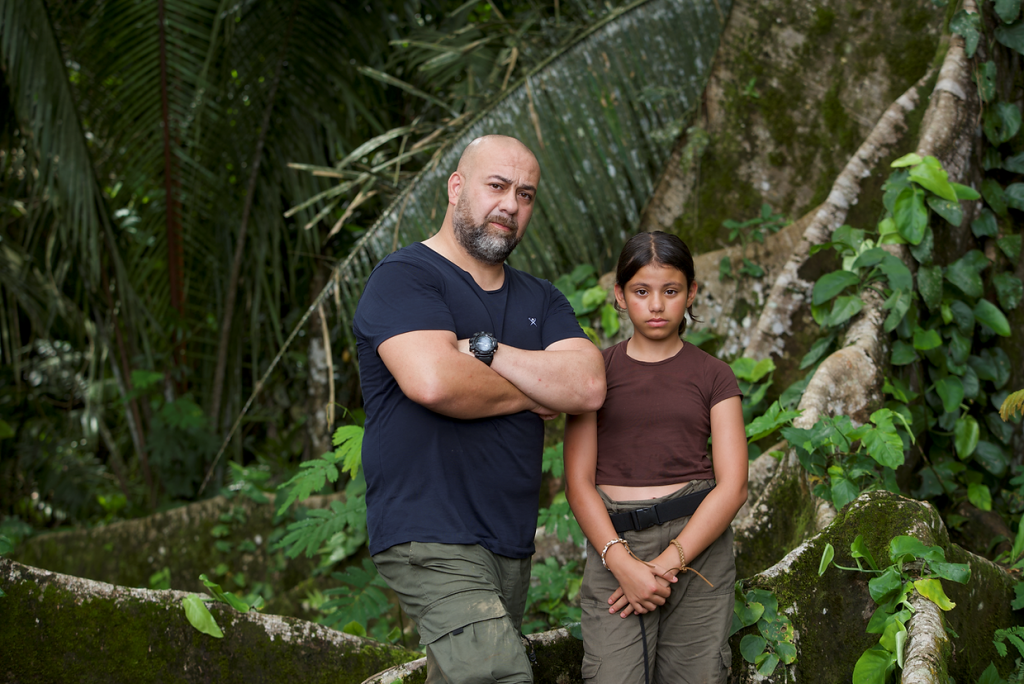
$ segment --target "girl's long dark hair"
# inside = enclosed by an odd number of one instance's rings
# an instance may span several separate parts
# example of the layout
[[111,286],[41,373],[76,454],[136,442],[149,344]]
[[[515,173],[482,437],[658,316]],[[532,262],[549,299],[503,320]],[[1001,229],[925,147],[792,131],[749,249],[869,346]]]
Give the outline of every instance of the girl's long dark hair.
[[[676,269],[686,275],[687,295],[690,286],[695,280],[693,257],[687,245],[677,236],[660,231],[640,233],[629,239],[622,249],[616,268],[616,283],[624,291],[627,283],[632,279],[639,269],[652,263]],[[679,335],[684,334],[687,324],[685,315],[679,326]],[[701,321],[693,314],[692,306],[687,309],[688,317],[697,322]]]

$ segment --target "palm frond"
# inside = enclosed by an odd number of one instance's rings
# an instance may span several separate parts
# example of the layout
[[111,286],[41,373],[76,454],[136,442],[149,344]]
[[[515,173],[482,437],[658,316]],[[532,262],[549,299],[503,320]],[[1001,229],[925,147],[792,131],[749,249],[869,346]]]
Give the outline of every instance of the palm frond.
[[[429,237],[439,226],[448,199],[442,188],[466,144],[479,135],[498,132],[520,138],[536,153],[543,172],[543,182],[529,231],[510,261],[517,267],[554,280],[570,263],[585,262],[608,268],[628,234],[638,225],[640,214],[675,139],[669,132],[697,105],[723,25],[717,8],[731,9],[728,0],[689,2],[649,0],[628,5],[528,73],[509,93],[486,109],[440,149],[431,164],[410,183],[335,270],[334,279],[341,291],[343,326],[346,333],[365,281],[376,262],[400,246]],[[661,97],[645,97],[655,90]]]

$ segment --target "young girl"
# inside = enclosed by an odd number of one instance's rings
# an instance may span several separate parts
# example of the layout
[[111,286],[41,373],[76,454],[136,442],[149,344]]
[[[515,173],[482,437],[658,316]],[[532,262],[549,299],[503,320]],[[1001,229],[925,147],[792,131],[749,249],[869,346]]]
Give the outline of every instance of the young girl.
[[[581,598],[584,648],[583,681],[615,684],[652,682],[725,683],[732,658],[727,642],[732,616],[735,573],[730,522],[747,498],[747,453],[739,388],[730,366],[680,339],[697,290],[692,257],[682,239],[662,232],[637,234],[625,244],[617,264],[615,295],[618,308],[626,311],[635,328],[631,339],[604,350],[608,395],[600,411],[567,418],[564,446],[567,500],[589,541]],[[713,441],[713,454],[708,453],[708,435]]]

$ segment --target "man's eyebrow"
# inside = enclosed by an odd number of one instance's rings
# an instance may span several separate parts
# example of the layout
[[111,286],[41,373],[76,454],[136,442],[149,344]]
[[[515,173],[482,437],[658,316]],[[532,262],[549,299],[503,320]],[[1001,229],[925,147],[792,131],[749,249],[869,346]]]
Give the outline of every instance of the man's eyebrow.
[[[512,179],[506,178],[501,176],[497,174],[493,174],[488,176],[488,180],[497,180],[509,185],[513,184]],[[524,184],[519,186],[519,190],[525,190],[529,191],[536,192],[536,187],[532,185],[528,184]]]

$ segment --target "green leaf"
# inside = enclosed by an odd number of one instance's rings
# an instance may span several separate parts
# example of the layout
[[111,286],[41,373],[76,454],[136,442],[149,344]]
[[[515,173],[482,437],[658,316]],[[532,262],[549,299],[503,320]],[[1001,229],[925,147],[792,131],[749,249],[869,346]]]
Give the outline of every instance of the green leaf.
[[937,331],[933,330],[925,330],[919,327],[914,330],[913,339],[913,345],[916,350],[925,351],[939,347],[942,343],[941,337]]
[[859,489],[846,477],[842,468],[836,464],[828,468],[828,472],[830,477],[830,493],[833,505],[838,510],[842,509],[859,495]]
[[986,177],[982,181],[982,185],[981,192],[987,204],[996,215],[1004,217],[1007,213],[1007,206],[1003,187],[993,178]]
[[774,645],[774,647],[776,654],[784,664],[792,664],[797,659],[797,651],[795,645],[784,641],[780,641]]
[[974,313],[976,320],[986,325],[990,328],[998,335],[1005,337],[1009,337],[1011,333],[1009,323],[1002,311],[992,303],[985,299],[980,299],[974,307]]
[[874,266],[880,262],[887,256],[891,256],[883,249],[876,247],[864,251],[857,256],[849,267],[851,271],[864,267]]
[[733,361],[730,366],[738,379],[750,382],[757,382],[776,369],[774,362],[770,359],[763,359],[759,361],[746,357],[742,357]]
[[959,299],[955,299],[949,303],[949,308],[952,316],[951,320],[961,334],[969,337],[972,335],[975,323],[975,317],[972,307],[965,302]]
[[977,67],[974,75],[978,86],[979,95],[984,103],[990,103],[996,98],[996,80],[998,75],[998,71],[994,62],[990,60]]
[[959,377],[955,376],[947,376],[936,381],[935,385],[935,389],[942,401],[945,413],[953,413],[958,409],[963,400],[964,392],[963,384]]
[[949,29],[952,33],[959,34],[964,38],[965,44],[965,51],[968,59],[973,58],[979,42],[981,34],[980,14],[976,13],[969,13],[964,10],[959,10],[950,22]]
[[926,265],[931,264],[934,247],[934,233],[931,226],[926,226],[924,232],[921,242],[918,245],[910,244],[908,248],[914,258],[919,264]]
[[1015,173],[1024,173],[1024,152],[1000,160],[999,164],[993,168],[1002,168]]
[[741,638],[740,647],[740,651],[743,658],[749,663],[754,664],[758,656],[763,653],[767,642],[763,637],[757,635],[749,634]]
[[946,558],[942,547],[925,545],[919,538],[908,535],[900,535],[890,540],[889,547],[890,560],[897,564],[911,562],[916,559],[941,562]]
[[1018,18],[1020,10],[1020,0],[994,0],[996,14],[997,14],[1004,24],[1011,24]]
[[749,442],[754,442],[770,434],[782,426],[787,424],[801,413],[797,410],[783,410],[779,401],[775,401],[764,414],[751,421],[745,428],[747,438]]
[[602,328],[606,337],[610,338],[616,335],[620,329],[620,321],[618,312],[612,304],[606,303],[601,310],[601,322]]
[[1012,263],[1017,263],[1021,252],[1022,240],[1022,235],[1019,234],[1015,235],[1009,235],[998,239],[997,244],[1011,262]]
[[952,201],[930,195],[926,200],[929,207],[953,226],[959,227],[963,220],[963,214],[962,207],[957,199]]
[[992,500],[990,490],[984,484],[978,483],[972,483],[968,485],[968,499],[976,508],[986,511],[992,511]]
[[924,192],[915,187],[907,187],[897,197],[893,214],[899,234],[911,244],[916,245],[922,241],[928,222],[928,212],[924,202]]
[[778,656],[773,653],[767,655],[758,665],[757,670],[758,675],[765,677],[770,676],[776,668],[779,662]]
[[835,552],[834,548],[830,543],[826,543],[826,545],[821,559],[819,563],[819,567],[818,571],[819,577],[823,575],[834,558]]
[[996,147],[1014,137],[1020,129],[1021,121],[1021,114],[1019,109],[1012,103],[1000,101],[986,111],[983,126],[984,132],[990,143]]
[[343,633],[366,638],[367,634],[365,627],[360,622],[353,620],[346,624],[341,630]]
[[971,568],[969,564],[965,563],[950,563],[939,561],[928,561],[928,568],[934,576],[962,584],[968,583],[971,576]]
[[1004,310],[1009,311],[1014,310],[1019,304],[1024,296],[1024,283],[1020,279],[1008,272],[1000,272],[991,279],[996,290],[1000,305]]
[[165,374],[157,372],[144,370],[133,370],[130,374],[133,387],[137,390],[144,390],[154,386],[163,381]]
[[879,268],[887,277],[890,287],[895,290],[911,290],[913,286],[913,278],[910,271],[901,259],[893,255],[886,253],[880,262]]
[[976,461],[981,464],[984,468],[997,477],[1002,477],[1006,472],[1009,465],[1009,460],[1004,450],[998,444],[985,440],[979,440],[974,455]]
[[994,663],[990,662],[987,668],[983,672],[978,680],[977,684],[1007,684],[1005,680],[999,676],[998,671],[995,666]]
[[855,559],[862,558],[866,560],[871,568],[875,570],[879,569],[877,564],[866,543],[862,534],[859,534],[851,544],[851,556]]
[[1011,184],[1004,189],[1004,197],[1007,205],[1011,208],[1019,210],[1024,210],[1024,183],[1018,182]]
[[917,353],[912,345],[902,340],[897,340],[893,345],[891,359],[891,363],[896,366],[906,365],[915,362],[918,358]]
[[830,273],[823,276],[815,283],[812,296],[812,303],[816,305],[826,302],[834,298],[847,287],[859,283],[860,279],[856,274],[850,271],[843,270]]
[[955,183],[951,183],[955,191],[958,200],[967,200],[971,201],[980,199],[981,197],[980,193],[974,189],[968,186],[953,182]]
[[984,292],[984,287],[980,274],[967,262],[962,258],[947,266],[945,273],[945,278],[961,290],[964,294],[973,299],[976,299],[982,296]]
[[833,333],[815,341],[811,348],[802,359],[798,369],[802,370],[811,366],[823,356],[831,346],[837,336]]
[[736,614],[738,619],[743,627],[749,626],[754,624],[761,618],[764,613],[765,609],[764,605],[758,602],[744,602],[740,608],[740,602],[737,602],[738,611]]
[[955,607],[956,604],[950,601],[943,589],[940,580],[936,579],[920,579],[913,583],[919,594],[927,598],[937,605],[942,611],[948,611]]
[[828,318],[828,325],[832,327],[838,326],[844,323],[862,310],[864,305],[863,300],[858,296],[851,295],[838,297],[835,301],[833,308]]
[[899,168],[913,166],[917,165],[923,162],[923,158],[915,153],[909,153],[890,163],[891,168]]
[[[1024,22],[1017,22],[1011,25],[1003,24],[998,25],[995,30],[995,36],[998,42],[1024,55]],[[990,61],[985,64],[991,64]]]
[[942,299],[943,289],[943,271],[942,266],[923,266],[917,270],[917,284],[923,300],[930,311],[936,310],[939,306]]
[[881,574],[869,581],[869,592],[872,598],[876,603],[880,604],[884,603],[897,594],[903,588],[903,581],[901,576],[894,566],[890,566]]
[[865,651],[856,662],[853,674],[853,684],[885,684],[889,673],[893,670],[896,660],[895,654],[879,647],[874,647]]
[[6,422],[0,419],[0,440],[5,439],[11,438],[15,436],[15,432],[13,428]]
[[891,432],[879,429],[869,430],[862,440],[870,456],[881,465],[890,468],[895,469],[904,464],[903,442],[900,437],[896,434],[894,428]]
[[884,332],[889,333],[893,331],[904,319],[911,306],[913,300],[913,296],[909,288],[907,290],[901,289],[894,290],[883,306],[883,310],[889,310],[889,313],[883,325]]
[[193,594],[186,597],[182,600],[182,605],[188,620],[193,627],[202,633],[207,634],[216,638],[223,638],[223,633],[218,626],[215,620],[200,596]]
[[941,198],[953,202],[957,200],[955,191],[949,181],[947,173],[935,157],[927,156],[922,163],[910,169],[909,178]]
[[998,233],[998,225],[994,214],[989,208],[985,207],[982,210],[978,218],[973,221],[971,225],[973,234],[977,237],[995,237]]
[[958,457],[962,460],[966,459],[973,454],[980,438],[980,429],[976,419],[968,415],[962,417],[957,423],[954,430],[954,443]]

